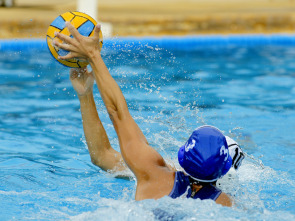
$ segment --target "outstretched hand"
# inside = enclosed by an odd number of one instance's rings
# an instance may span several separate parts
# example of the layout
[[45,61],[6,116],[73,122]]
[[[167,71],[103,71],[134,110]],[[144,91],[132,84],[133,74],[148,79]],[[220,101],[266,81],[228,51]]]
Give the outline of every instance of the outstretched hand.
[[92,73],[88,72],[87,68],[86,67],[84,68],[72,68],[70,71],[70,79],[72,83],[73,87],[79,96],[84,96],[88,94],[92,93],[94,81],[94,77],[93,77]]
[[57,42],[59,41],[54,40],[53,44],[60,48],[70,52],[67,55],[63,56],[59,56],[59,59],[63,59],[63,60],[75,58],[84,59],[88,61],[94,55],[100,51],[99,42],[100,38],[99,37],[101,27],[98,25],[95,26],[94,33],[92,37],[88,37],[81,35],[78,31],[70,22],[66,22],[66,25],[70,32],[73,37],[73,39],[69,36],[56,32],[55,35],[57,37],[63,41],[63,43]]

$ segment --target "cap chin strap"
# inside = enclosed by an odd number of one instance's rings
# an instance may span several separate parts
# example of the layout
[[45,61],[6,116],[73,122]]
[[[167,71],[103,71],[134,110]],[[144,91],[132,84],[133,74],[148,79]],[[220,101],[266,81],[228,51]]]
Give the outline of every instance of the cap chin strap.
[[222,177],[220,177],[212,180],[204,180],[193,177],[192,175],[185,171],[193,180],[200,182],[209,182],[207,183],[213,182],[219,179],[220,178]]
[[[201,182],[206,182],[210,183],[208,182],[213,182],[221,178],[228,172],[230,168],[227,169],[226,167],[228,162],[227,160],[226,164],[222,170],[222,173],[220,177],[210,180],[205,180],[199,179],[194,177],[186,171],[185,171],[193,180]],[[231,166],[231,163],[230,164]]]

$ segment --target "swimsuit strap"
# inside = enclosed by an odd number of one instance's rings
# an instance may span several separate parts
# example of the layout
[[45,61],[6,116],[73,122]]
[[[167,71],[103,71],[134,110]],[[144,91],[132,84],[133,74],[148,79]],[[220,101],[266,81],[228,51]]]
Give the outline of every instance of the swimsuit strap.
[[[203,200],[207,199],[211,199],[215,201],[219,196],[222,192],[221,190],[216,187],[211,183],[208,183],[198,182],[189,177],[190,179],[190,190],[187,197],[189,198],[198,199],[196,198]],[[202,186],[202,188],[197,191],[192,191],[193,189],[193,184],[203,185]]]
[[[185,194],[187,198],[199,199],[203,200],[204,199],[210,199],[215,200],[218,198],[222,191],[220,190],[211,183],[209,183],[199,182],[186,175],[182,172],[181,171],[177,171],[175,175],[174,185],[172,190],[169,195],[172,198],[177,198]],[[193,184],[202,185],[202,188],[200,189],[196,192],[192,191],[193,189]]]

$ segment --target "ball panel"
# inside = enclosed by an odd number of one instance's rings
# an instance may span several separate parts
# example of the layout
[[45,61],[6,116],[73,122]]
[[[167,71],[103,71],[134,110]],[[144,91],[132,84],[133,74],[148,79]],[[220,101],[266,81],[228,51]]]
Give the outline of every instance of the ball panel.
[[95,25],[98,23],[90,16],[84,13],[75,11],[76,12],[71,12],[75,15],[80,16],[85,18],[89,20]]
[[61,30],[55,27],[51,26],[50,25],[47,32],[47,36],[52,37],[50,38],[54,38],[55,37],[54,33],[56,32],[60,32]]
[[62,64],[68,67],[75,68],[80,68],[80,65],[78,64],[76,59],[72,59],[64,60],[57,59],[57,61],[58,61]]
[[82,67],[86,67],[89,63],[85,61],[80,61],[79,59],[77,63],[82,69]]
[[72,21],[71,19],[71,24],[77,29],[87,21],[87,19],[83,17],[80,17],[76,16]]
[[[52,43],[52,38],[48,36],[47,35],[46,42],[47,40],[47,45],[52,55],[53,55],[53,51],[55,51],[55,50]],[[55,58],[57,57],[52,56]]]
[[86,36],[91,36],[89,35],[93,32],[95,25],[89,20],[88,20],[84,23],[77,29],[81,35]]
[[73,68],[80,68],[82,67],[78,64],[76,59],[70,59],[68,60],[58,60],[59,62],[66,66]]
[[74,14],[70,12],[65,12],[67,13],[62,13],[64,14],[60,15],[64,20],[64,23],[66,21],[70,21],[76,16]]
[[65,21],[62,16],[57,17],[53,22],[52,22],[50,26],[56,27],[57,29],[62,30],[64,27],[65,29]]

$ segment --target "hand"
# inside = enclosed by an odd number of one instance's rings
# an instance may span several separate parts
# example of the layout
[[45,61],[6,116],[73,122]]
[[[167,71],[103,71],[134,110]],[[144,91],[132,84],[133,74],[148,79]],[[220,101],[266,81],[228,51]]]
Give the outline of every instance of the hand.
[[92,93],[94,81],[94,77],[93,77],[92,73],[89,73],[86,67],[84,68],[72,68],[70,71],[70,79],[72,83],[73,87],[79,96],[84,96]]
[[82,59],[89,61],[94,54],[100,53],[99,40],[100,29],[100,25],[96,25],[95,27],[93,36],[91,37],[82,36],[78,31],[70,22],[66,22],[66,25],[73,37],[73,38],[70,37],[66,35],[56,32],[55,35],[65,43],[61,43],[55,40],[54,40],[53,44],[60,48],[70,52],[67,55],[63,56],[59,56],[59,59],[63,59],[63,60],[75,58]]
[[236,171],[239,168],[245,156],[242,150],[237,143],[237,142],[230,138],[231,137],[226,136],[226,140],[228,145],[229,153],[232,159],[232,168],[233,166]]

